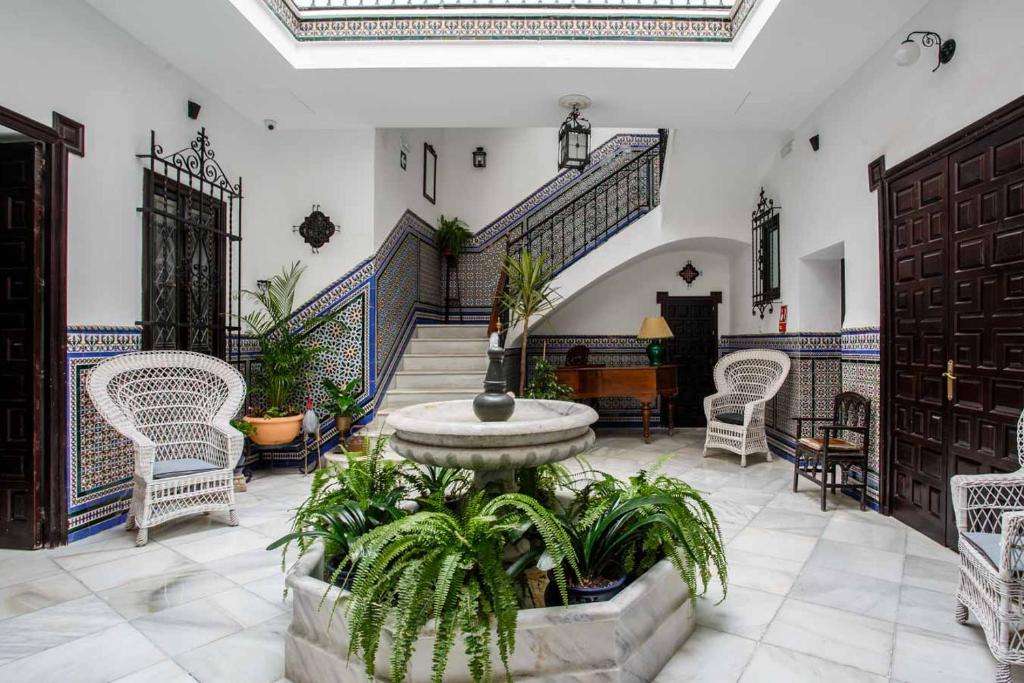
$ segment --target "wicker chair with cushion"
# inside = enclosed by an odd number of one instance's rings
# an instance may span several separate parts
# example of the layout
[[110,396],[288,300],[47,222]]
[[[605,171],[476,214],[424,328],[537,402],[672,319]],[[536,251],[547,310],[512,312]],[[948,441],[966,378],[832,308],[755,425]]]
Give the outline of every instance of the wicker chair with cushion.
[[751,453],[765,452],[768,460],[772,460],[765,431],[765,405],[781,388],[790,370],[790,358],[780,351],[754,349],[733,352],[720,359],[714,370],[714,380],[717,392],[703,400],[707,423],[704,457],[708,456],[708,447],[722,448],[741,455],[741,467],[746,467],[746,456]]
[[[799,417],[793,418],[797,423],[797,443],[794,459],[793,492],[797,492],[799,477],[803,477],[821,486],[820,499],[821,510],[826,511],[826,491],[829,487],[834,495],[838,485],[861,489],[860,510],[866,510],[868,457],[871,422],[870,400],[854,392],[844,392],[837,395],[834,401],[832,415],[827,417]],[[862,474],[859,482],[850,482],[849,471],[851,466],[859,467]],[[838,464],[842,474],[841,481],[836,481],[835,468]],[[808,423],[810,435],[804,435],[804,423]]]
[[951,490],[959,540],[960,566],[955,615],[958,623],[965,624],[970,610],[982,626],[989,647],[998,664],[996,683],[1012,683],[1011,665],[1024,665],[1024,412],[1017,425],[1017,459],[1022,468],[1010,473],[956,475],[951,478]]
[[237,525],[233,485],[233,469],[242,452],[244,437],[228,423],[240,408],[245,392],[245,383],[240,373],[227,363],[211,356],[183,351],[146,351],[115,356],[96,366],[89,375],[88,392],[101,416],[116,430],[133,442],[135,448],[134,487],[126,528],[138,527],[136,545],[143,545],[148,541],[148,528],[182,516],[213,511],[228,511],[230,524]]

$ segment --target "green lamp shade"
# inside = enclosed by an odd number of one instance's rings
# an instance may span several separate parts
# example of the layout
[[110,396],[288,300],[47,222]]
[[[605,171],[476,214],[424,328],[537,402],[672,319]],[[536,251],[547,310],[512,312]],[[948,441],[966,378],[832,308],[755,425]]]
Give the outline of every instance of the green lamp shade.
[[663,317],[645,317],[637,338],[651,340],[646,349],[650,365],[656,367],[662,365],[664,361],[665,349],[661,339],[674,337],[666,321]]

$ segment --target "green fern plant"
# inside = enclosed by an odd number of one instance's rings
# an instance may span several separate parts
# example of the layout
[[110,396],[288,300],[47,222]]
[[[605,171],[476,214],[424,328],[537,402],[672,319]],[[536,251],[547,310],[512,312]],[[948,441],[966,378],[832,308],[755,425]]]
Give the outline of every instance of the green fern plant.
[[473,682],[492,681],[491,652],[492,627],[496,637],[497,651],[509,682],[508,660],[515,647],[518,604],[513,580],[501,559],[506,544],[521,537],[532,526],[543,541],[547,553],[554,561],[553,576],[563,599],[567,596],[566,566],[577,571],[568,536],[555,517],[536,500],[520,494],[505,494],[486,502],[482,492],[468,497],[460,514],[445,510],[422,511],[373,530],[355,542],[352,551],[360,556],[348,606],[350,653],[362,656],[368,677],[374,677],[374,663],[385,622],[393,628],[390,679],[397,682],[406,679],[413,646],[423,625],[435,620],[435,641],[432,656],[432,682],[442,682],[448,657],[459,633],[463,640]]

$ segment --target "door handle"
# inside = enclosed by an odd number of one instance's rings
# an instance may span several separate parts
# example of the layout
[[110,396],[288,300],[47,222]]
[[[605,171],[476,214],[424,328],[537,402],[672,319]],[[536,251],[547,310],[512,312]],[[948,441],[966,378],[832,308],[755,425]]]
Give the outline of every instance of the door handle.
[[942,373],[942,376],[946,378],[947,398],[948,400],[952,401],[954,397],[954,388],[957,377],[954,373],[954,360],[948,360],[946,372]]

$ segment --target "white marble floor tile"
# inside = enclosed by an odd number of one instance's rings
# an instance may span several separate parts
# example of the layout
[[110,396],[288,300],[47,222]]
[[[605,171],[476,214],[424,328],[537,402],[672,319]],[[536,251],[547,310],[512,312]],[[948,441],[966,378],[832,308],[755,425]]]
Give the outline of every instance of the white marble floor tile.
[[152,576],[134,580],[99,593],[98,595],[128,620],[157,613],[169,608],[185,604],[204,597],[233,588],[235,584],[228,579],[200,565],[189,565],[165,575]]
[[28,613],[88,595],[90,591],[72,576],[64,572],[51,574],[38,579],[0,589],[0,620]]
[[195,679],[172,660],[168,659],[118,679],[113,683],[194,683]]
[[907,541],[906,554],[955,564],[959,564],[959,555],[953,550],[939,544],[926,536],[915,530],[907,528]]
[[284,676],[284,634],[288,624],[288,615],[283,615],[255,627],[244,630],[179,656],[175,661],[201,683],[272,683]]
[[893,623],[792,599],[788,599],[782,606],[764,637],[764,642],[781,647],[801,652],[883,676],[888,675],[892,651],[892,636],[894,627]]
[[894,679],[905,681],[918,681],[932,683],[990,683],[995,680],[996,663],[985,644],[974,644],[958,639],[899,625],[896,634],[892,673]]
[[761,643],[758,647],[740,679],[741,683],[767,683],[771,682],[800,683],[820,683],[824,681],[831,683],[885,683],[887,679],[883,676],[878,675],[799,652]]
[[165,656],[159,649],[129,624],[123,623],[107,629],[30,656],[0,668],[0,680],[21,683],[52,683],[57,681],[80,683],[107,683],[160,662]]
[[803,562],[810,556],[817,541],[815,538],[778,531],[747,527],[730,543],[729,547],[782,559]]
[[140,547],[135,545],[136,533],[126,531],[120,526],[97,535],[51,551],[54,561],[65,570],[74,570],[135,556],[159,550],[161,546],[157,543],[150,543]]
[[[275,576],[281,576],[283,581],[281,557],[281,550],[268,551],[263,548],[258,548],[209,562],[203,565],[238,584],[247,584],[259,579]],[[295,561],[297,555],[293,549],[289,556],[289,565]]]
[[231,527],[226,514],[214,513],[207,515],[195,515],[174,520],[153,528],[150,533],[150,541],[154,540],[164,546],[173,547],[201,541],[218,536],[229,534],[234,527]]
[[951,595],[955,594],[959,579],[959,565],[908,554],[904,566],[903,584],[911,586],[945,592]]
[[236,621],[211,597],[164,610],[152,615],[134,620],[131,624],[164,652],[172,657],[201,646],[241,630],[242,626]]
[[806,566],[789,593],[789,597],[888,621],[895,621],[899,600],[901,584],[858,574],[854,574],[824,567]]
[[846,572],[899,583],[902,579],[905,556],[901,553],[884,551],[847,543],[825,539],[820,539],[807,563],[808,567],[816,567],[841,570]]
[[777,509],[766,508],[761,510],[750,522],[750,527],[766,529],[814,537],[819,537],[830,520],[826,514],[809,514]]
[[897,623],[924,631],[929,631],[974,643],[984,643],[984,633],[974,616],[969,614],[969,623],[963,626],[954,620],[955,599],[953,594],[904,585],[901,590],[897,619]]
[[727,548],[728,572],[730,586],[741,586],[784,596],[789,592],[798,577],[802,564],[747,552]]
[[188,558],[197,562],[208,563],[245,552],[264,549],[275,540],[246,528],[237,528],[231,533],[225,535],[221,534],[195,541],[174,546],[176,551]]
[[95,595],[84,597],[15,617],[0,622],[0,663],[7,663],[49,649],[114,626],[125,620]]
[[0,554],[0,588],[15,585],[46,576],[59,573],[61,569],[47,553],[36,551],[22,551],[8,550]]
[[213,595],[209,598],[209,602],[214,605],[225,614],[239,623],[244,627],[252,627],[282,614],[286,608],[278,595],[275,602],[269,602],[243,587],[237,587],[230,590]]
[[906,545],[906,529],[901,527],[892,527],[844,518],[833,517],[826,527],[822,537],[826,539],[866,546],[872,548],[889,552],[904,553]]
[[686,642],[669,661],[655,679],[653,683],[730,683],[738,680],[756,646],[755,641],[698,626]]
[[93,591],[102,591],[141,579],[171,575],[195,564],[169,548],[161,547],[151,552],[119,559],[78,569],[71,570],[72,574]]
[[244,588],[258,596],[268,603],[276,607],[286,610],[291,609],[292,599],[291,592],[286,597],[284,593],[285,585],[285,576],[282,574],[275,574],[244,584]]
[[706,595],[697,599],[697,623],[704,627],[754,640],[761,639],[784,599],[782,596],[734,585],[730,586],[725,600],[719,603],[721,596],[721,588],[713,583]]

